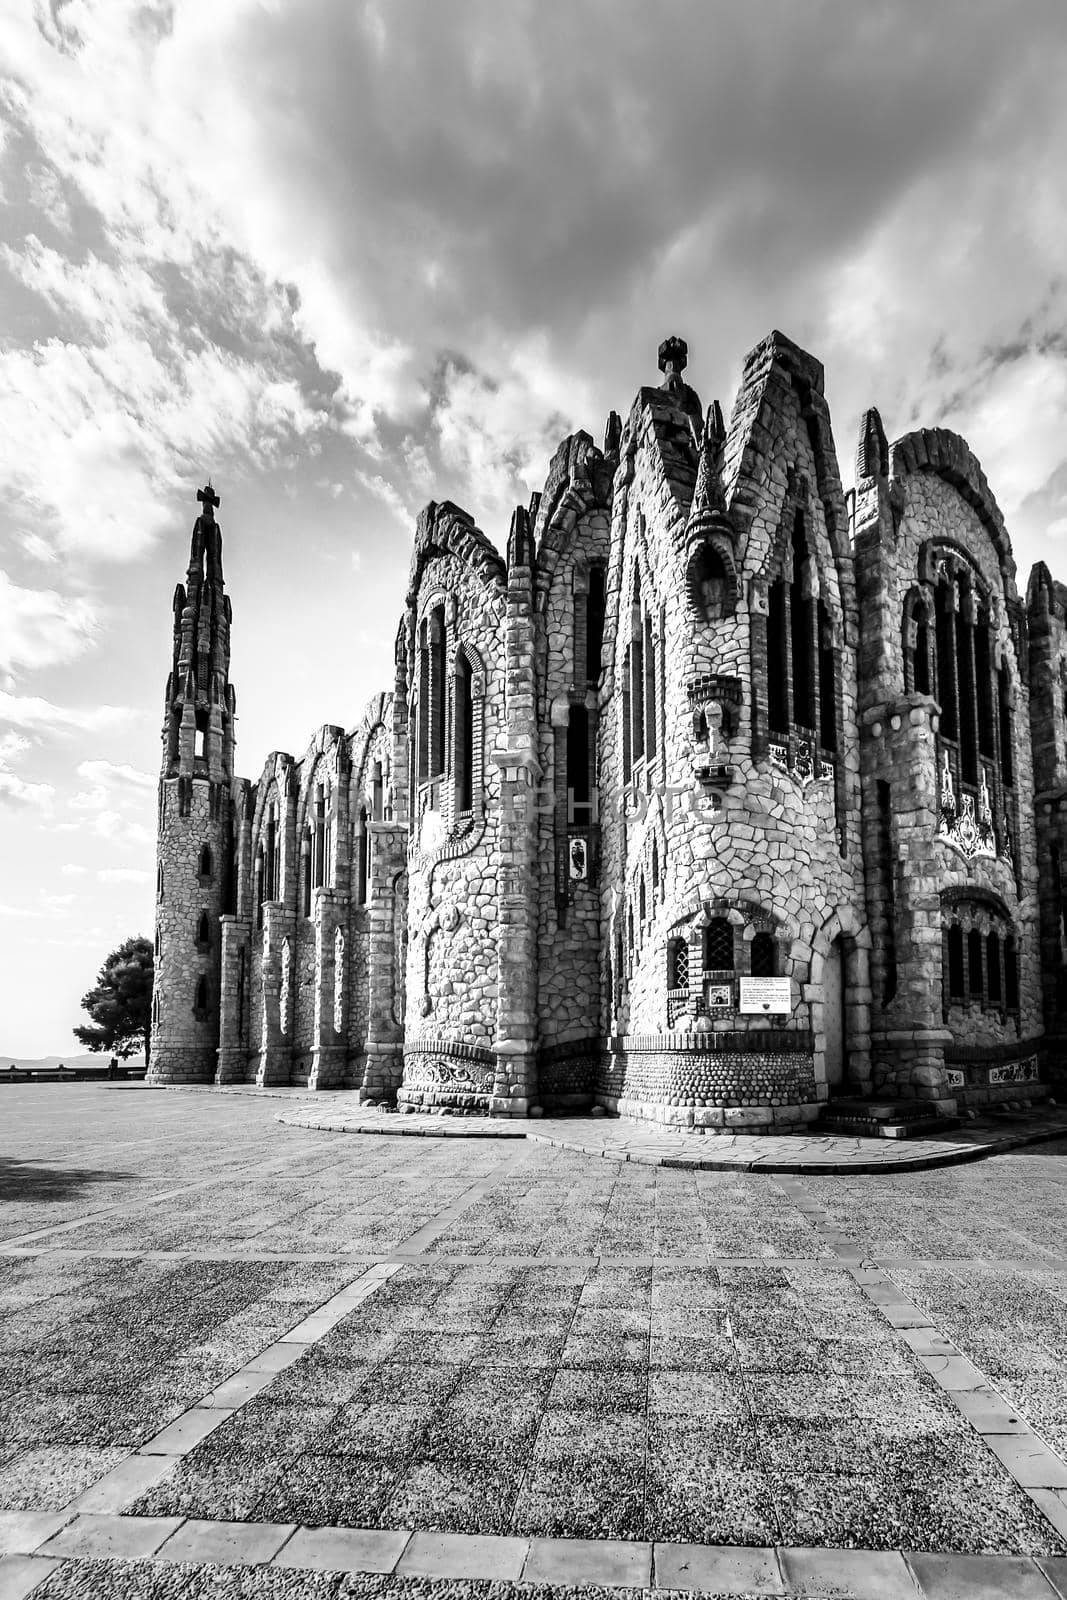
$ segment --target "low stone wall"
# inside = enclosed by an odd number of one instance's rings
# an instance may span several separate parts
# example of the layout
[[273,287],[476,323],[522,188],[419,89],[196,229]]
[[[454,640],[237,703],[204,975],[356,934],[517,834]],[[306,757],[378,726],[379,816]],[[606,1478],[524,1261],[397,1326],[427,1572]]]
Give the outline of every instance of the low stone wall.
[[602,1039],[593,1037],[563,1043],[541,1050],[538,1062],[538,1101],[546,1112],[569,1110],[590,1110],[596,1099],[604,1051]]
[[817,1118],[827,1091],[815,1079],[812,1035],[808,1031],[758,1030],[706,1036],[695,1047],[691,1035],[673,1034],[612,1039],[602,1059],[596,1101],[612,1113],[682,1126],[787,1130],[802,1128]]

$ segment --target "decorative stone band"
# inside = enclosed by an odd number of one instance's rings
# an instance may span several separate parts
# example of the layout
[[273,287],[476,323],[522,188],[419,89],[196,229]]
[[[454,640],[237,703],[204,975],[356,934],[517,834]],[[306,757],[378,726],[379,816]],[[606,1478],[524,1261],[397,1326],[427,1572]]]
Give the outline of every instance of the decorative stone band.
[[496,1074],[496,1058],[493,1052],[482,1047],[442,1038],[430,1038],[405,1045],[403,1083],[397,1095],[398,1105],[435,1105],[484,1114],[488,1111]]
[[[764,1049],[753,1048],[758,1035],[741,1035],[746,1049],[695,1048],[688,1036],[662,1036],[634,1041],[612,1041],[613,1049],[603,1058],[597,1093],[599,1103],[623,1116],[648,1118],[676,1125],[700,1128],[750,1128],[799,1129],[816,1118],[827,1090],[816,1082],[810,1034],[782,1035],[767,1030]],[[806,1048],[780,1049],[782,1039],[806,1043]]]
[[733,1054],[812,1055],[814,1051],[814,1037],[811,1030],[754,1029],[725,1031],[695,1035],[681,1032],[646,1035],[615,1036],[603,1042],[602,1048],[612,1054],[633,1054],[644,1052],[698,1057],[709,1054],[729,1053]]

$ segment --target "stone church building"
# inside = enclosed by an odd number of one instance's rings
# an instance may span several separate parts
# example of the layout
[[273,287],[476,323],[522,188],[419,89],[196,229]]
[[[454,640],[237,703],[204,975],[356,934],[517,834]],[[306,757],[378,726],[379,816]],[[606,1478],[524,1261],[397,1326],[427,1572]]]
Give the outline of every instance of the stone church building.
[[685,382],[686,344],[674,337],[660,346],[661,385],[641,389],[624,421],[612,413],[601,448],[581,431],[558,446],[543,491],[514,512],[502,551],[453,503],[428,504],[418,520],[390,691],[374,695],[353,730],[322,725],[301,758],[275,751],[256,780],[235,776],[230,626],[215,492],[202,489],[186,581],[176,589],[160,786],[153,1080],[345,1088],[372,1100],[510,1115],[588,1107],[697,1127],[801,1128],[838,1100],[907,1101],[928,1114],[1032,1092],[1067,1025],[1063,869],[1067,851],[1067,591],[1038,566],[1022,599],[1005,523],[979,463],[959,435],[925,428],[889,445],[876,410],[862,419],[854,490],[843,490],[819,362],[776,332],[749,353],[729,424]]

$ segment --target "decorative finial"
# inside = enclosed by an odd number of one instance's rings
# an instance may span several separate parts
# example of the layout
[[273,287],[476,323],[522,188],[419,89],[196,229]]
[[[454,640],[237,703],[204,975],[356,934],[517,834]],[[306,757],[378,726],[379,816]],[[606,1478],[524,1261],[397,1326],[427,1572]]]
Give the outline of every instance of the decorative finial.
[[669,388],[676,377],[679,382],[687,364],[688,347],[685,340],[677,336],[670,336],[660,344],[658,352],[658,367],[664,374],[664,386]]
[[214,509],[221,504],[221,499],[214,491],[209,478],[206,487],[197,491],[197,499],[203,507],[202,515],[205,520],[210,522],[214,520]]
[[726,435],[722,412],[718,402],[714,400],[708,409],[700,435],[697,475],[686,533],[691,537],[705,535],[709,527],[726,519],[726,505],[722,479],[723,463],[723,451]]

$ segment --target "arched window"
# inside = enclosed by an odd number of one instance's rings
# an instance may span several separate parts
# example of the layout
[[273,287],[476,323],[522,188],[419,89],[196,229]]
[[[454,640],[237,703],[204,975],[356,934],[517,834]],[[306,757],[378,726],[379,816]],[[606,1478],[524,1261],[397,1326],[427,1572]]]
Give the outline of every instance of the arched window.
[[209,918],[206,910],[202,910],[198,918],[196,934],[196,943],[203,951],[210,947],[211,935]]
[[469,661],[462,655],[457,659],[454,680],[453,736],[454,740],[453,762],[456,815],[467,816],[473,811],[474,797],[474,732],[473,673]]
[[705,970],[734,970],[734,947],[733,928],[726,918],[715,918],[710,921],[704,930],[703,937],[703,965]]
[[629,695],[632,761],[636,763],[645,757],[645,635],[641,595],[640,573],[635,568],[631,617],[631,640],[629,654]]
[[200,879],[212,879],[214,866],[212,852],[210,846],[205,843],[200,850],[198,870]]
[[687,989],[689,981],[689,951],[687,939],[681,937],[674,937],[667,942],[667,988],[672,991]]
[[430,675],[429,627],[428,620],[424,618],[419,628],[418,668],[416,715],[416,782],[425,782],[429,774]]
[[209,720],[207,710],[196,710],[195,718],[194,759],[204,760],[206,756],[206,739],[209,728]]
[[750,966],[752,977],[776,977],[777,957],[777,944],[773,935],[765,930],[756,933],[751,943]]

